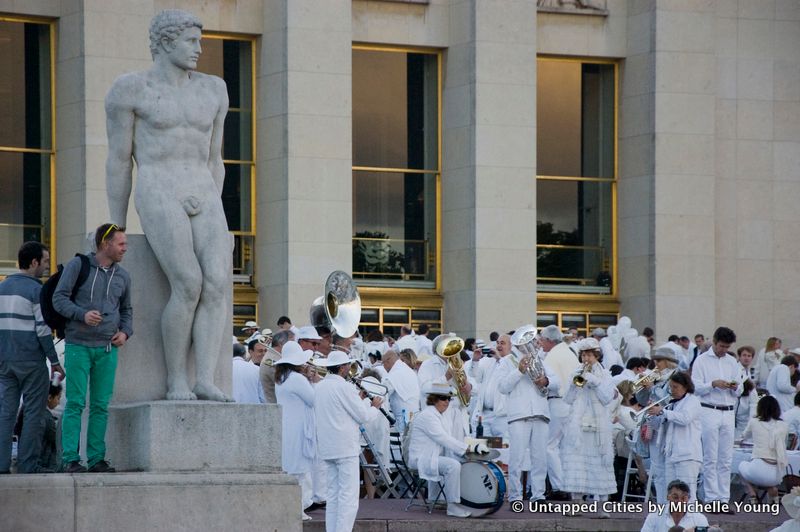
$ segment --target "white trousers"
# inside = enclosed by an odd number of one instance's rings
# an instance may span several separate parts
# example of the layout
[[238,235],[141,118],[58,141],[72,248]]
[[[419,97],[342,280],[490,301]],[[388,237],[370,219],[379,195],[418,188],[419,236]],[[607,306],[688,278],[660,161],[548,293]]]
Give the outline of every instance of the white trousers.
[[355,456],[332,460],[325,460],[327,467],[327,477],[328,483],[325,521],[326,525],[326,532],[351,532],[358,512],[360,479],[359,472],[359,458]]
[[521,473],[526,470],[526,465],[530,465],[529,481],[532,493],[531,500],[544,499],[545,479],[547,473],[548,455],[546,451],[549,433],[547,423],[539,419],[526,419],[512,422],[508,424],[510,436],[508,473],[509,501],[522,501],[523,487],[521,483]]
[[[656,491],[656,499],[659,504],[666,504],[667,500],[666,488],[668,484],[672,479],[667,479],[665,472],[665,457],[657,444],[658,435],[656,435],[649,441],[648,445],[650,460],[650,465],[649,474],[652,478],[652,483]],[[665,430],[664,426],[658,430]]]
[[696,502],[697,482],[701,464],[699,461],[689,460],[683,460],[678,462],[666,461],[664,468],[665,479],[667,484],[677,479],[686,483],[690,489],[689,503]]
[[[443,479],[445,497],[448,503],[460,503],[461,499],[460,480],[461,463],[452,458],[440,456],[438,462],[438,473]],[[438,485],[434,488],[438,490]],[[430,484],[437,485],[434,483],[428,483]]]
[[290,475],[297,480],[301,490],[301,511],[310,506],[313,502],[312,498],[313,488],[311,473],[307,472],[306,473],[294,474]]
[[733,410],[725,411],[701,407],[703,462],[703,477],[705,497],[705,502],[716,501],[729,502],[730,496],[730,484],[733,449],[735,417]]
[[547,457],[547,473],[549,477],[552,490],[557,491],[562,491],[563,483],[563,472],[561,460],[561,443],[563,436],[563,428],[568,418],[569,408],[561,398],[554,398],[547,401],[550,407],[551,417],[548,426]]
[[320,503],[325,502],[328,488],[327,475],[327,465],[322,459],[316,458],[312,467],[311,475],[312,483],[312,496],[313,502]]
[[485,413],[483,419],[484,433],[484,437],[490,436],[508,438],[508,424],[506,416],[495,416],[493,412],[491,411]]
[[768,463],[760,459],[754,459],[747,462],[741,462],[738,467],[738,472],[742,479],[757,487],[765,488],[777,486],[782,482],[782,472],[778,471],[777,465]]

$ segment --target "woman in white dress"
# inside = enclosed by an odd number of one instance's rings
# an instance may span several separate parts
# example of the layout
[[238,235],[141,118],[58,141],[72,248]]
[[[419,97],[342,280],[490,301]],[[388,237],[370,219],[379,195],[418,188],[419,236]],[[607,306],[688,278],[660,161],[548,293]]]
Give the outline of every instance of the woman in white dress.
[[311,473],[316,455],[316,438],[314,405],[315,391],[306,375],[305,365],[311,358],[314,353],[310,350],[303,351],[298,342],[290,341],[283,346],[280,360],[275,363],[275,390],[277,402],[282,408],[282,447],[281,451],[282,469],[297,479],[301,489],[301,512],[303,520],[311,519],[303,510],[312,505],[312,480]]
[[781,349],[782,345],[782,339],[775,337],[770,337],[767,341],[765,348],[760,350],[754,361],[758,376],[758,388],[765,388],[770,371],[780,362],[784,355]]
[[752,419],[742,434],[745,439],[752,435],[753,443],[752,460],[740,463],[738,472],[744,483],[752,502],[757,502],[754,486],[768,489],[769,503],[777,501],[778,489],[788,462],[785,446],[789,427],[781,419],[781,410],[777,400],[771,396],[764,396],[759,401],[757,408],[757,417]]
[[[570,415],[566,424],[562,454],[562,460],[564,471],[564,490],[573,493],[573,499],[580,499],[583,494],[592,495],[601,502],[607,500],[609,495],[617,491],[613,467],[614,456],[610,408],[618,392],[614,386],[610,374],[601,366],[602,356],[598,341],[591,337],[578,342],[578,348],[583,366],[576,371],[563,400],[571,406]],[[609,517],[608,513],[601,511],[600,517]]]

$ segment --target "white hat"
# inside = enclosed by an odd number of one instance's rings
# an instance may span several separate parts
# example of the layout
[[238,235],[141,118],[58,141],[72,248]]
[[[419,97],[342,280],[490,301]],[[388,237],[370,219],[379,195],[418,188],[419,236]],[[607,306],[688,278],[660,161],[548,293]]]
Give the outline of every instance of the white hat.
[[792,519],[796,519],[800,511],[800,487],[793,487],[791,491],[782,497],[781,502],[784,508]]
[[315,363],[316,365],[325,367],[338,366],[350,363],[354,361],[345,352],[336,350],[338,351],[332,351],[327,358],[318,359]]
[[453,392],[451,387],[448,384],[440,382],[430,382],[421,390],[422,394],[427,395],[453,396]]
[[300,327],[296,340],[320,340],[322,339],[319,335],[314,327],[310,325]]
[[257,323],[257,322],[251,320],[246,322],[244,327],[242,327],[242,331],[253,328],[258,329],[259,327]]
[[394,345],[393,349],[399,352],[405,349],[410,349],[416,353],[416,349],[417,347],[415,339],[410,335],[406,335],[397,340]]
[[796,347],[791,349],[787,352],[790,354],[800,356],[800,347]]
[[485,341],[482,339],[479,338],[475,340],[475,346],[477,349],[481,349],[485,347],[486,345]]
[[578,351],[595,350],[600,350],[600,346],[598,340],[592,337],[588,337],[578,342],[576,347]]
[[651,356],[652,360],[666,360],[670,361],[674,363],[678,363],[678,359],[673,349],[666,346],[662,346],[657,348]]
[[261,335],[264,336],[264,337],[273,335],[273,331],[269,328],[265,328],[261,331]]
[[591,336],[605,337],[606,335],[606,331],[602,328],[599,327],[595,329],[592,332]]
[[281,351],[281,359],[274,363],[277,364],[289,364],[299,366],[308,362],[313,355],[313,350],[307,350],[304,351],[298,343],[294,341],[287,341],[284,345]]

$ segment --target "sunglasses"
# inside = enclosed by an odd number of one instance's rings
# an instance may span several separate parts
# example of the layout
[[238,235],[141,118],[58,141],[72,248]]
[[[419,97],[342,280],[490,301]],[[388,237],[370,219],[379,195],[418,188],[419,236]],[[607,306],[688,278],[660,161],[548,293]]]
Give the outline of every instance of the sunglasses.
[[111,224],[108,228],[103,235],[101,239],[101,242],[105,240],[109,235],[112,231],[116,231],[120,229],[119,228],[116,224]]

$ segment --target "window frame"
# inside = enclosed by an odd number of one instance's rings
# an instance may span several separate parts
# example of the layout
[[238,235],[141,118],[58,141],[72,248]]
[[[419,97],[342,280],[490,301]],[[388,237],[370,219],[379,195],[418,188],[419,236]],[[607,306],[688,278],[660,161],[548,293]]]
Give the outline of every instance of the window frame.
[[433,293],[440,294],[442,289],[442,259],[441,255],[442,201],[441,189],[442,161],[443,66],[443,56],[444,52],[441,48],[392,45],[357,42],[352,42],[351,53],[356,50],[380,52],[429,54],[436,56],[437,84],[437,136],[436,170],[427,170],[403,168],[392,168],[351,165],[351,184],[354,177],[355,172],[378,172],[433,175],[435,179],[435,224],[436,246],[434,255],[435,259],[435,279],[432,287],[412,287],[363,285],[359,284],[361,280],[355,280],[360,292],[368,296],[395,294],[427,296]]
[[[537,190],[539,181],[558,181],[581,182],[609,183],[611,188],[611,274],[612,280],[610,293],[602,294],[549,291],[542,291],[538,271],[538,258],[537,262],[537,298],[541,300],[568,299],[587,300],[617,300],[619,292],[618,261],[618,193],[619,159],[619,81],[620,61],[615,59],[583,56],[563,56],[551,54],[537,55],[536,62],[542,61],[565,62],[584,64],[591,64],[612,65],[614,69],[613,128],[613,176],[609,178],[573,176],[557,176],[536,174]],[[542,245],[536,243],[537,255],[540,247],[569,249],[591,247],[584,246]]]
[[[57,92],[56,81],[56,19],[43,17],[8,15],[2,14],[0,18],[0,22],[40,24],[48,26],[50,63],[49,67],[50,87],[50,149],[17,147],[11,146],[0,146],[0,153],[13,153],[18,154],[31,153],[49,156],[49,196],[49,227],[47,231],[42,230],[44,244],[48,246],[52,259],[50,274],[56,270],[57,244],[56,239],[57,199],[56,160],[57,155],[56,132],[57,123],[56,108],[56,96]],[[25,226],[25,224],[0,223],[0,226],[8,227]]]

